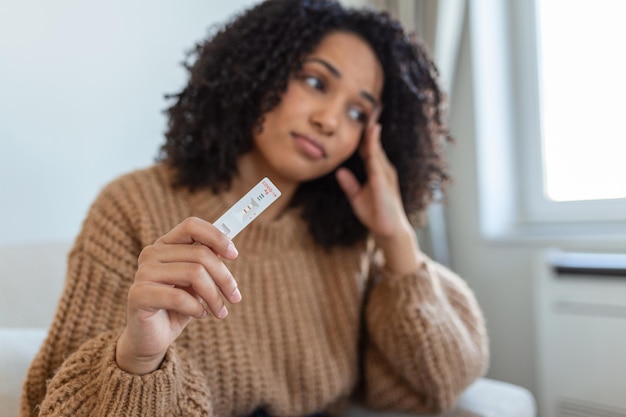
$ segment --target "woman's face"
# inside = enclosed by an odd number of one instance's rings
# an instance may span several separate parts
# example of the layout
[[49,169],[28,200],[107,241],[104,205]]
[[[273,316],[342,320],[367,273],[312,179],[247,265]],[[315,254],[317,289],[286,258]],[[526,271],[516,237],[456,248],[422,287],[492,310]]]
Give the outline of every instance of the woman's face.
[[289,79],[287,89],[278,105],[265,115],[262,132],[254,135],[254,147],[255,159],[270,178],[274,177],[278,181],[302,182],[320,177],[334,170],[356,151],[369,118],[380,104],[380,99],[383,86],[383,70],[371,47],[357,35],[344,32],[336,32],[326,36],[312,53],[305,57],[302,69]]

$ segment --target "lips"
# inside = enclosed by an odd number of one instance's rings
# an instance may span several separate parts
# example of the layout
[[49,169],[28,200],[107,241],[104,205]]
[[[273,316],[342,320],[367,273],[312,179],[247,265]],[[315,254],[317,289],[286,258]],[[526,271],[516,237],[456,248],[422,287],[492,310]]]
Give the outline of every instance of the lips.
[[292,133],[295,143],[297,149],[310,159],[316,160],[325,158],[327,156],[324,147],[316,140],[308,136],[297,133]]

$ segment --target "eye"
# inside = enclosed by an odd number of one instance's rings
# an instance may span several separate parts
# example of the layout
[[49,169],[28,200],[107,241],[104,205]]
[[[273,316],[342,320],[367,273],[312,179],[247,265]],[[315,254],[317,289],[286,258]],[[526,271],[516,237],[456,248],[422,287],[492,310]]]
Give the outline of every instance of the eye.
[[365,123],[366,122],[368,117],[366,112],[358,108],[353,107],[348,110],[349,117],[354,120],[361,123]]
[[325,87],[323,81],[319,78],[315,76],[311,75],[304,75],[302,78],[305,83],[306,83],[313,88],[317,90],[324,91]]

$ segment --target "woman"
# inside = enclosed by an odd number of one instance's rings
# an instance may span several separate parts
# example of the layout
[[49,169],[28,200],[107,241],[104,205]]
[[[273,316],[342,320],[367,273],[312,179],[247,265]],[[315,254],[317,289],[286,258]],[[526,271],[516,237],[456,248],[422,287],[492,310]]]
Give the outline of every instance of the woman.
[[[339,415],[351,401],[361,400],[371,408],[437,413],[452,406],[464,388],[485,371],[488,357],[484,319],[470,290],[460,278],[421,253],[412,222],[432,199],[432,189],[447,179],[440,149],[447,136],[441,113],[443,102],[434,67],[423,47],[385,14],[344,9],[337,3],[319,0],[267,0],[239,16],[196,48],[188,83],[168,110],[169,124],[160,160],[152,167],[125,175],[108,185],[93,204],[70,255],[66,286],[48,337],[32,365],[22,395],[22,415],[63,416],[159,415],[276,416]],[[282,196],[232,241],[212,223],[265,175],[280,189]]]

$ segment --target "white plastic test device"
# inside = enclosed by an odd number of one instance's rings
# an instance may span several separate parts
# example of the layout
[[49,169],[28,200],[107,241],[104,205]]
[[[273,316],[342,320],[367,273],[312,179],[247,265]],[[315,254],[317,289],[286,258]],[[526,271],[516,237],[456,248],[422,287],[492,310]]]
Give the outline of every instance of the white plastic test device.
[[220,217],[213,224],[231,239],[235,237],[240,232],[277,199],[280,197],[281,193],[275,185],[266,177],[265,177]]

